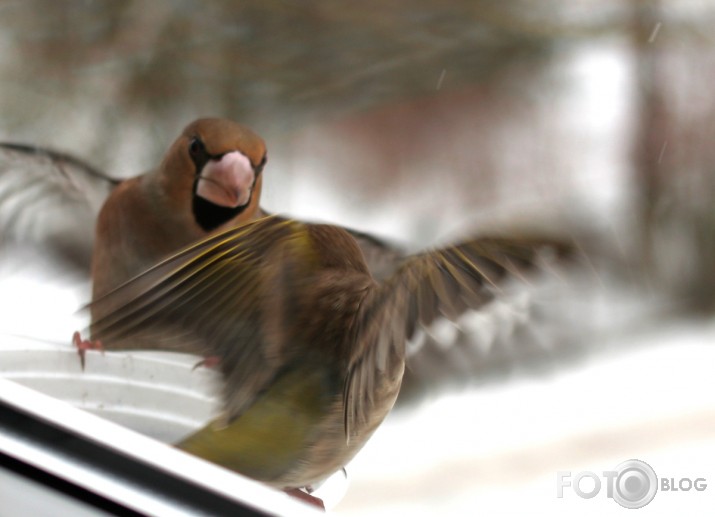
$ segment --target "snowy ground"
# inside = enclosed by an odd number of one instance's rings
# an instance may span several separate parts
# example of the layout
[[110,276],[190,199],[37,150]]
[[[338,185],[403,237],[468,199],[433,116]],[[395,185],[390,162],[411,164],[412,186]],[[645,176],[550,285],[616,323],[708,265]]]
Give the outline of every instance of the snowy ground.
[[[706,478],[708,486],[704,491],[658,492],[653,501],[640,512],[649,515],[711,515],[715,507],[715,489],[710,486],[715,480],[715,388],[715,323],[683,323],[642,333],[643,347],[627,345],[628,352],[615,352],[543,378],[519,380],[440,398],[409,414],[396,414],[383,425],[350,467],[351,487],[336,513],[347,515],[624,515],[628,511],[606,496],[606,480],[601,474],[634,457],[648,463],[660,478]],[[590,471],[598,474],[604,486],[593,499],[583,499],[567,487],[562,498],[556,497],[557,471]],[[586,492],[592,489],[587,478],[580,487]]]

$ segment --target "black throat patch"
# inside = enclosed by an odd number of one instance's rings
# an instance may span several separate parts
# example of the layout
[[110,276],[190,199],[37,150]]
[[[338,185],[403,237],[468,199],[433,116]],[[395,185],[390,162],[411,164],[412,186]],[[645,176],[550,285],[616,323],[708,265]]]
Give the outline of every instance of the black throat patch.
[[220,206],[210,202],[199,196],[195,193],[196,188],[194,186],[194,193],[192,203],[192,209],[195,220],[200,227],[207,232],[212,231],[241,213],[250,205],[250,201],[244,205],[238,207],[232,208]]

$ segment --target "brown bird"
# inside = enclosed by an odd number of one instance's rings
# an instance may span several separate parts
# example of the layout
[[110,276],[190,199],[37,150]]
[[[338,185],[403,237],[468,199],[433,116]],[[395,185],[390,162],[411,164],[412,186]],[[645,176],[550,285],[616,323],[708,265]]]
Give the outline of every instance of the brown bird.
[[[264,142],[247,128],[223,119],[201,119],[189,125],[169,150],[158,169],[121,183],[106,200],[98,219],[93,260],[92,342],[74,338],[81,352],[101,342],[109,349],[173,349],[215,358],[224,378],[225,415],[181,444],[183,449],[283,489],[311,486],[344,465],[359,450],[390,409],[399,390],[405,363],[405,344],[419,326],[427,326],[440,315],[455,319],[468,307],[476,308],[493,298],[498,280],[531,264],[539,248],[551,243],[547,240],[478,239],[448,249],[407,258],[369,235],[332,226],[304,224],[275,217],[249,222],[266,214],[259,207],[262,173],[266,155]],[[198,240],[198,244],[148,269],[179,248]]]
[[[259,204],[262,184],[262,171],[267,159],[265,144],[262,139],[247,127],[225,119],[203,118],[189,124],[169,149],[157,169],[122,182],[109,195],[98,216],[92,262],[93,299],[100,296],[147,269],[184,246],[223,228],[233,227],[261,215]],[[74,339],[82,357],[84,349],[100,347],[96,342],[82,341],[76,333]],[[170,345],[173,349],[195,352],[187,341],[177,341]],[[120,343],[106,343],[107,347],[120,348],[127,346]],[[142,340],[133,339],[130,347],[136,348]],[[92,319],[102,316],[93,306]],[[157,348],[156,343],[152,343],[146,347]]]
[[262,183],[261,172],[266,162],[266,149],[263,140],[247,127],[224,119],[204,118],[189,124],[169,149],[157,169],[122,182],[108,197],[98,217],[92,269],[93,295],[102,294],[150,267],[166,256],[220,228],[232,226],[251,220],[260,214],[259,202]]
[[178,445],[189,452],[282,489],[311,486],[348,463],[390,411],[397,396],[405,366],[405,345],[420,325],[427,326],[440,316],[453,320],[469,308],[478,308],[493,298],[505,276],[518,276],[538,263],[539,252],[547,248],[561,257],[571,248],[554,240],[538,238],[480,238],[406,258],[392,275],[378,283],[371,274],[355,238],[338,226],[305,224],[272,215],[219,233],[194,244],[91,304],[92,311],[105,315],[92,322],[92,337],[106,342],[127,342],[135,336],[155,335],[167,339],[190,339],[201,354],[219,358],[218,366],[224,378],[224,415]]
[[[183,247],[217,231],[238,225],[267,214],[259,207],[263,176],[262,172],[267,160],[265,142],[249,128],[229,120],[214,118],[201,118],[189,124],[171,146],[157,169],[121,182],[111,191],[98,214],[91,265],[92,293],[93,300],[127,281]],[[101,343],[97,340],[83,340],[78,332],[72,337],[84,366],[84,350],[89,349],[121,349],[156,348],[198,353],[192,342],[185,339],[162,340],[153,334],[144,338],[136,335],[128,342]],[[378,239],[363,233],[349,230],[359,243],[374,274],[380,278],[393,269],[402,254]],[[92,305],[91,314],[93,321],[102,316],[99,308]]]

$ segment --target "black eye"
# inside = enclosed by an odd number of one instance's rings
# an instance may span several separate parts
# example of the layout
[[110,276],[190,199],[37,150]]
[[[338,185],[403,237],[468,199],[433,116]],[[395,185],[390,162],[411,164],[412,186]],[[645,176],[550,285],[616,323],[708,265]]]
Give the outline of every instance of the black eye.
[[191,156],[195,159],[200,157],[204,154],[205,150],[204,143],[198,138],[196,137],[191,139],[189,146],[189,151]]
[[262,159],[257,168],[258,171],[262,170],[265,165],[267,161],[267,154],[264,154]]

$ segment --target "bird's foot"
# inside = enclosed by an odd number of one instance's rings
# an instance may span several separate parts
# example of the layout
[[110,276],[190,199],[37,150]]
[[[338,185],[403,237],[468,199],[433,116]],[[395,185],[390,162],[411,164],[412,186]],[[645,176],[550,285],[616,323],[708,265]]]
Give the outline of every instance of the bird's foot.
[[100,340],[96,340],[94,341],[82,339],[80,332],[76,331],[73,335],[72,340],[73,344],[77,349],[80,360],[82,370],[86,369],[85,368],[85,354],[87,350],[98,350],[104,353],[104,346]]
[[325,506],[323,502],[320,498],[313,496],[301,489],[295,488],[291,489],[285,489],[284,492],[291,496],[317,507],[325,512]]
[[216,368],[220,363],[220,356],[207,356],[202,360],[198,362],[193,366],[192,371],[200,367],[212,368]]

